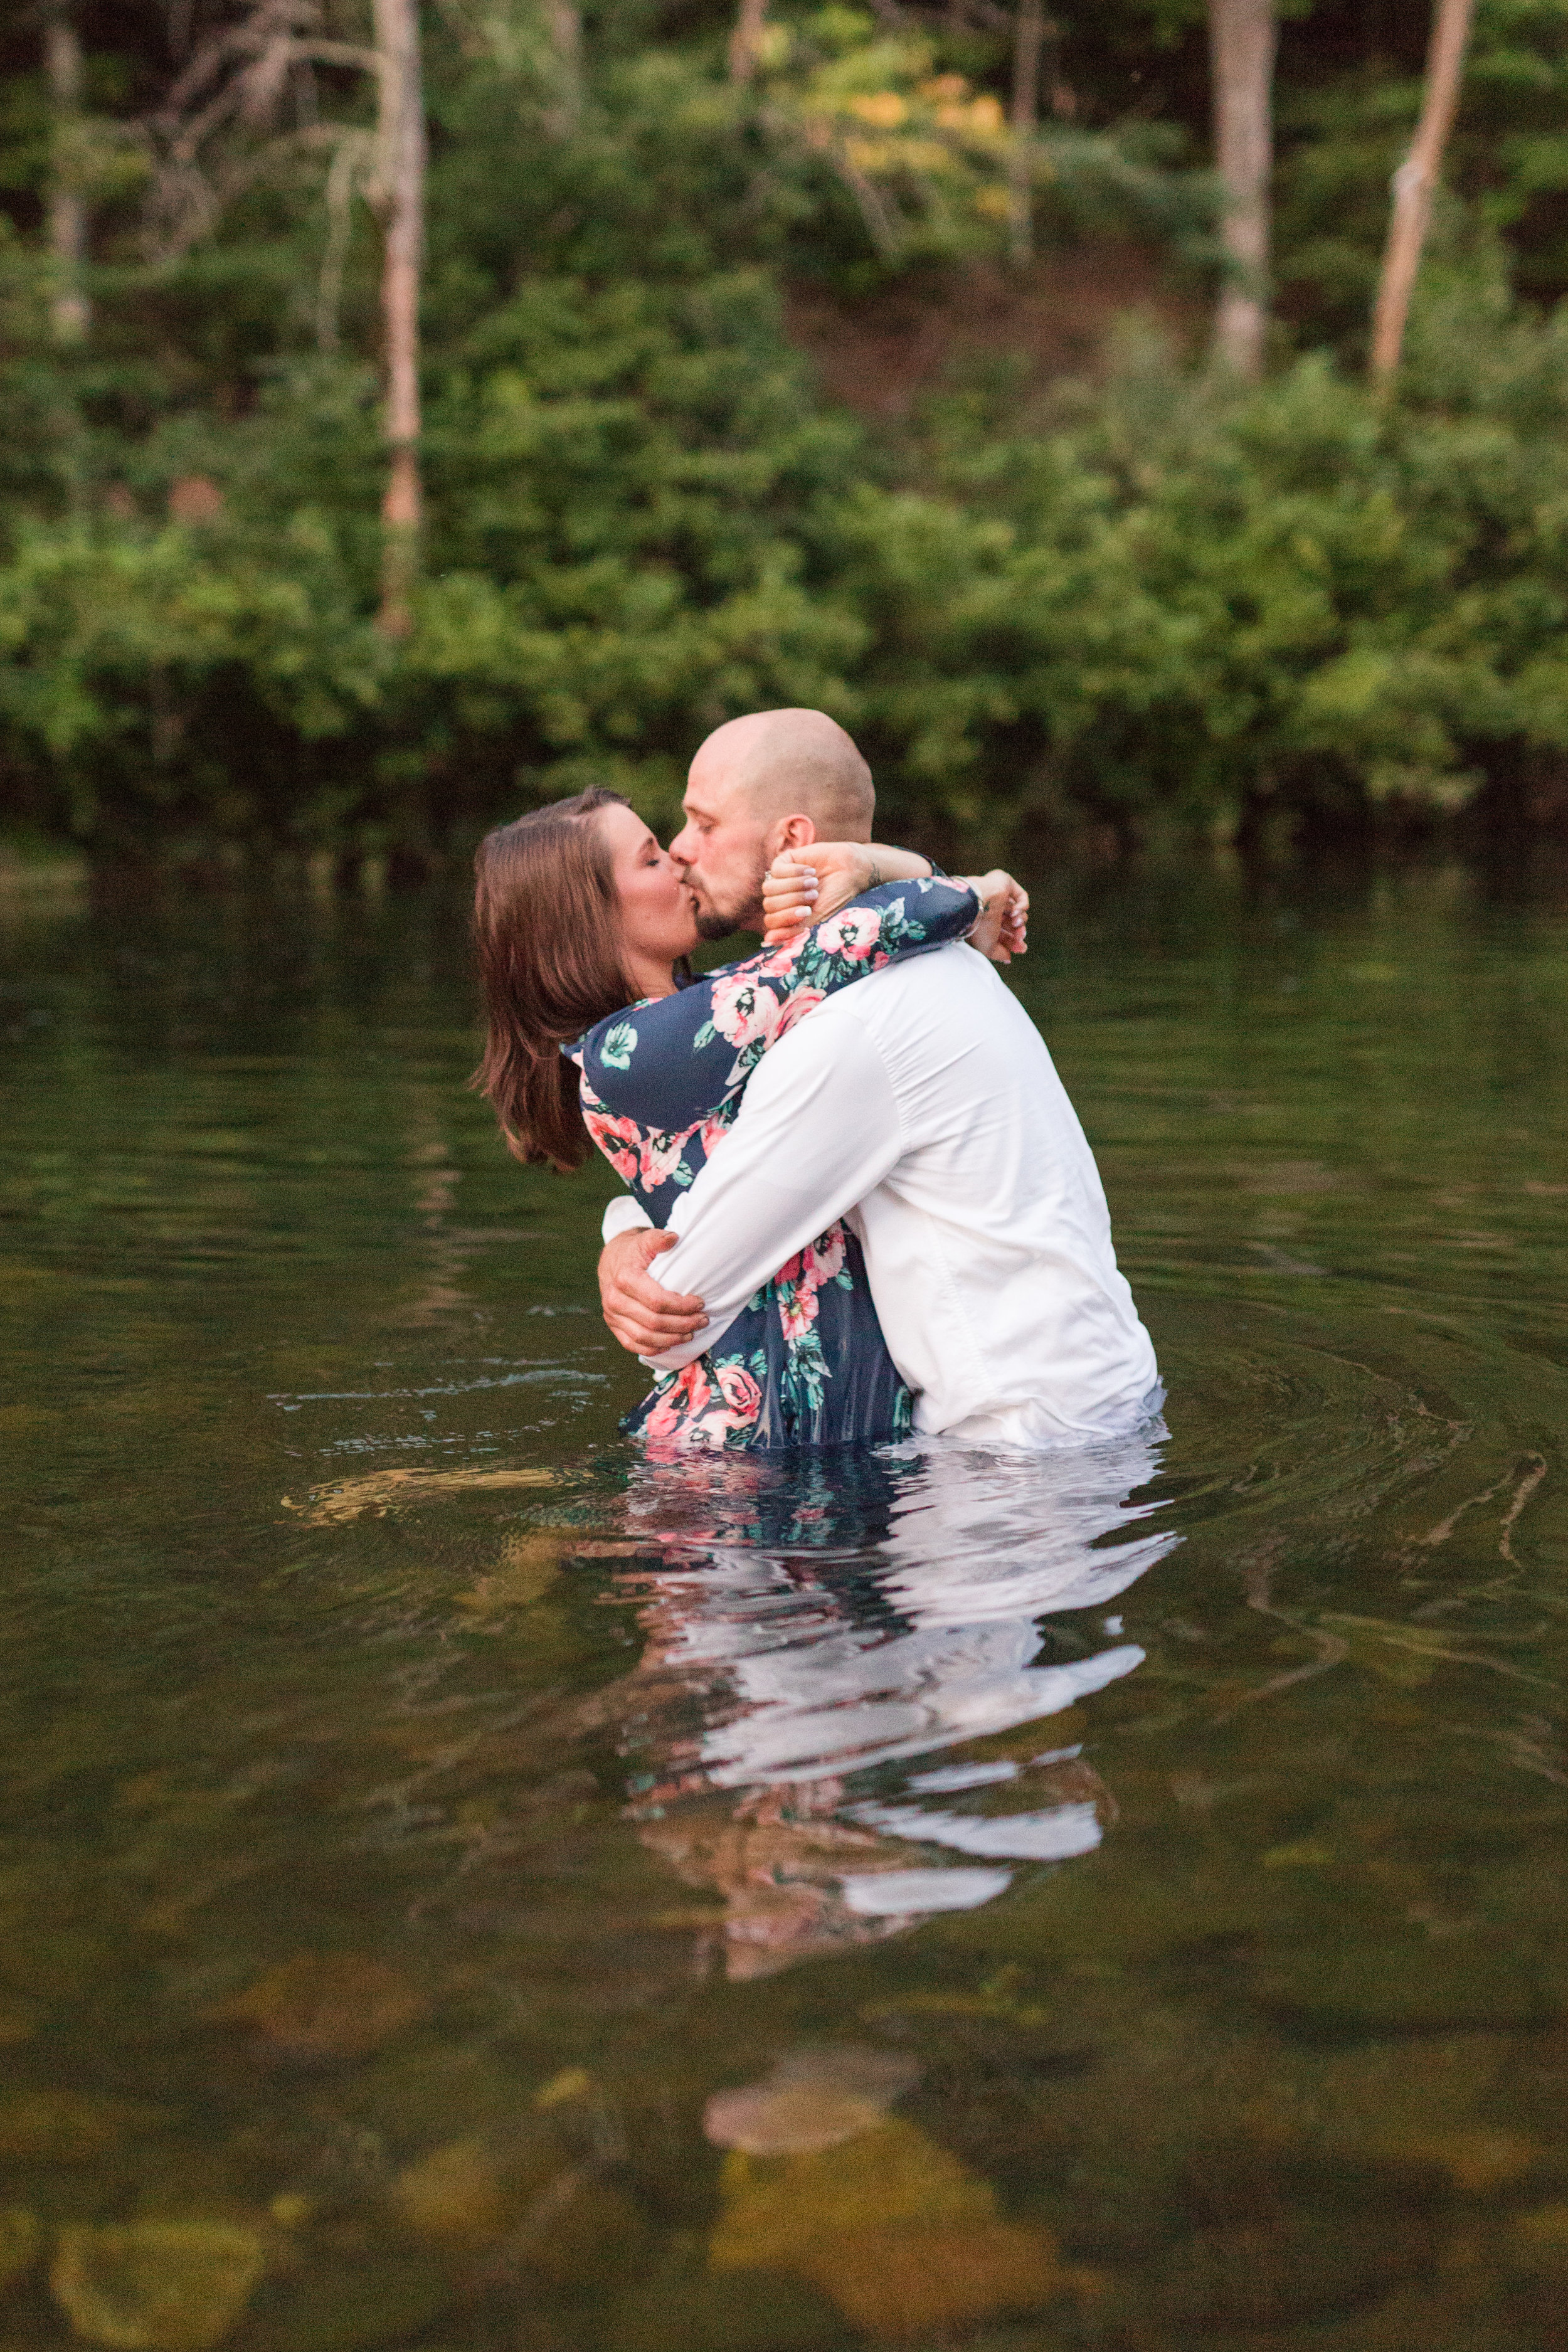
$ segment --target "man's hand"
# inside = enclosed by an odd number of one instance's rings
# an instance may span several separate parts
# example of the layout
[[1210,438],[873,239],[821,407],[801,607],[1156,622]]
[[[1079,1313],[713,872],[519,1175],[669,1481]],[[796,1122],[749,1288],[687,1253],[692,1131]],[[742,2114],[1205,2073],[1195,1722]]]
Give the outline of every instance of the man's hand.
[[708,1324],[702,1299],[662,1287],[647,1271],[655,1255],[675,1245],[677,1234],[649,1228],[638,1228],[616,1235],[602,1250],[598,1272],[605,1322],[621,1346],[636,1355],[656,1355],[688,1339]]

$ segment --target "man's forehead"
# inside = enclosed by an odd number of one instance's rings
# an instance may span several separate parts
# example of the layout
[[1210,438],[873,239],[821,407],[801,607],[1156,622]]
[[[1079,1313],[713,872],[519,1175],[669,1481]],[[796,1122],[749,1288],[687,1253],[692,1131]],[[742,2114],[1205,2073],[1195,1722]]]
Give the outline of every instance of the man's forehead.
[[695,761],[683,795],[683,806],[689,814],[715,818],[724,814],[732,806],[734,799],[733,779],[721,776],[699,776]]

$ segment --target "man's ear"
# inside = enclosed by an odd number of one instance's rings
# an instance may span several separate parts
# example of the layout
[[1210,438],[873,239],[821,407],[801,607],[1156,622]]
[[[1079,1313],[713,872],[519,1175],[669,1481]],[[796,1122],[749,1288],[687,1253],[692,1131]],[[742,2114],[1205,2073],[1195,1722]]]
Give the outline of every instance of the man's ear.
[[818,828],[808,815],[795,814],[776,821],[766,835],[764,845],[769,866],[784,850],[802,847],[819,839]]

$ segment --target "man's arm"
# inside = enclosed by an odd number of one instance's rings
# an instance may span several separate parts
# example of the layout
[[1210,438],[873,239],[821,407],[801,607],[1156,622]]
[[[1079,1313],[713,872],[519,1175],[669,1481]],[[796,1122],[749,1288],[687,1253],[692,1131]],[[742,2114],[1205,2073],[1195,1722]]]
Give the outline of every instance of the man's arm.
[[881,1057],[857,1021],[835,1019],[823,1008],[771,1049],[751,1077],[738,1119],[676,1209],[671,1223],[677,1244],[647,1268],[652,1283],[706,1305],[707,1327],[645,1355],[655,1370],[677,1370],[716,1343],[746,1302],[785,1262],[875,1188],[900,1156],[903,1142],[898,1103]]
[[599,1261],[598,1275],[604,1318],[612,1334],[628,1352],[650,1357],[708,1328],[701,1299],[671,1292],[652,1278],[647,1270],[654,1256],[674,1247],[678,1235],[654,1228],[638,1203],[627,1194],[608,1204],[604,1220],[605,1244]]

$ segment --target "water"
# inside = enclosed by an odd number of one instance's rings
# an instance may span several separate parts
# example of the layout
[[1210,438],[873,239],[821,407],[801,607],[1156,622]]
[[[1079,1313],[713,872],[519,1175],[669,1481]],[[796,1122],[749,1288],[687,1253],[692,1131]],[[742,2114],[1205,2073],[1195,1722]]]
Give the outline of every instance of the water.
[[1206,874],[1042,890],[1024,988],[1086,1119],[1171,1393],[1163,1428],[1116,1449],[1027,1464],[912,1451],[850,1465],[639,1466],[615,1433],[640,1383],[592,1311],[601,1180],[516,1170],[462,1084],[473,1053],[458,905],[432,898],[330,909],[287,898],[7,908],[1,944],[5,1815],[0,1867],[0,2209],[1,2352],[71,2338],[281,2352],[426,2346],[448,2352],[829,2352],[870,2341],[1028,2352],[1093,2347],[1555,2347],[1568,2341],[1568,1957],[1560,1930],[1568,1764],[1562,1741],[1568,1339],[1568,910],[1549,887],[1513,903],[1447,869],[1319,895]]

